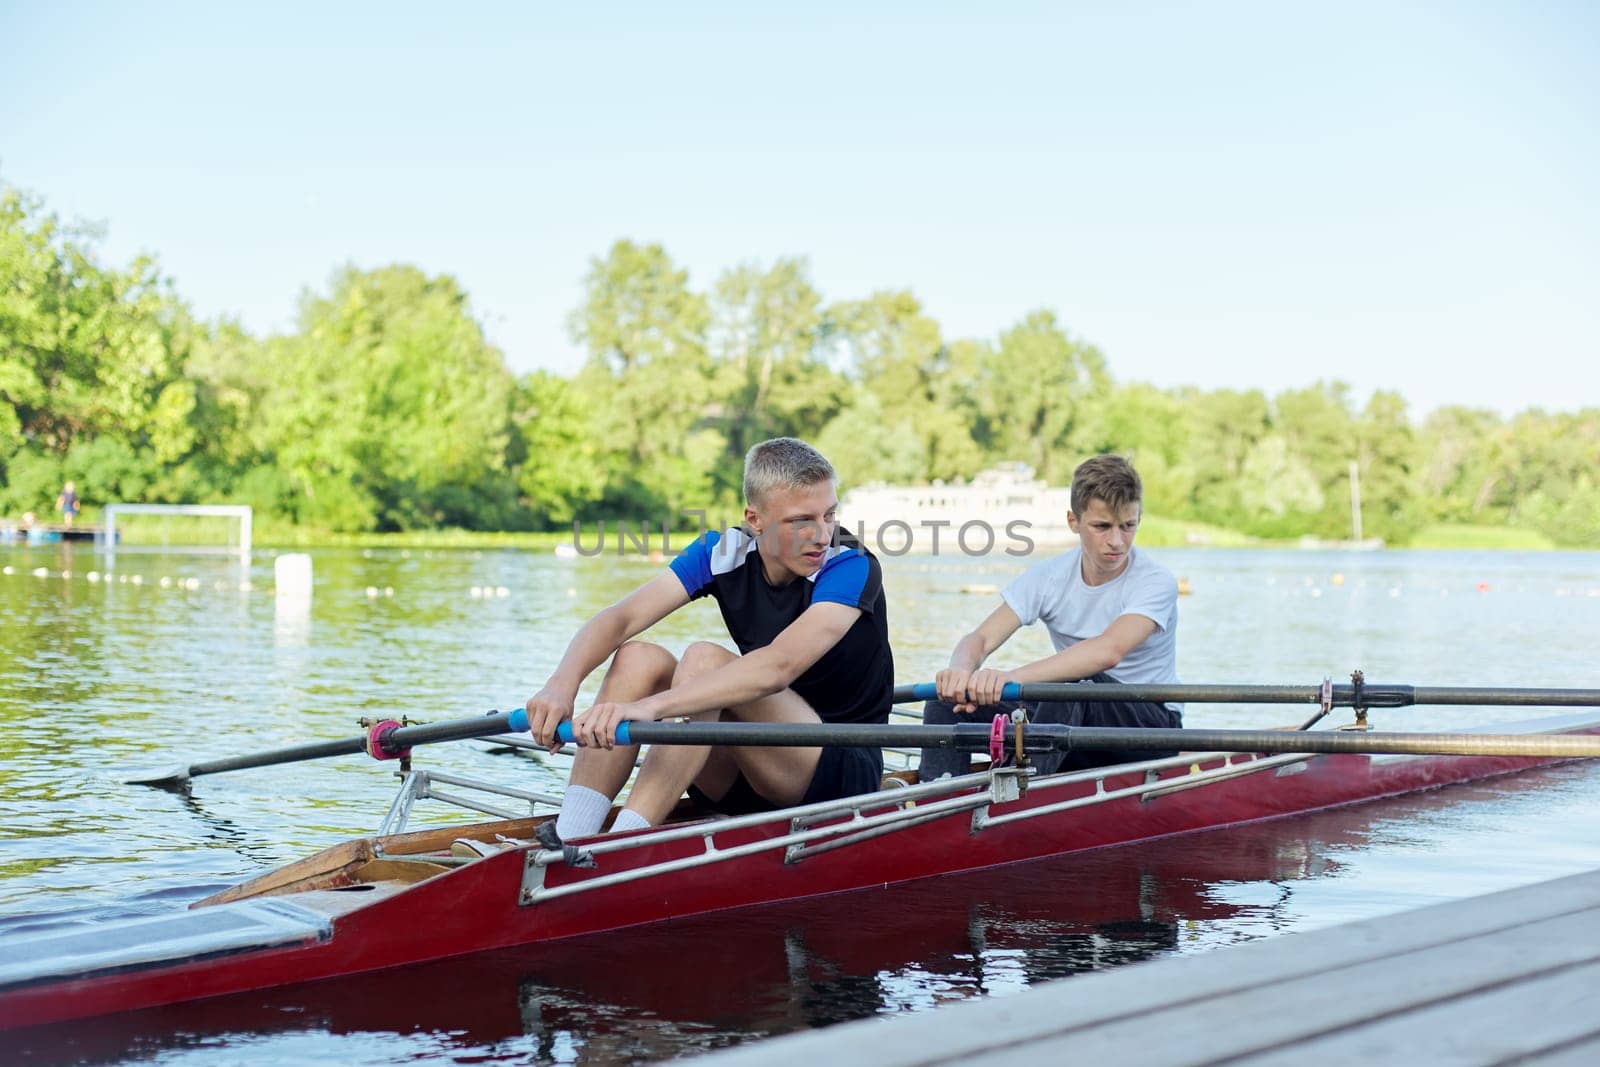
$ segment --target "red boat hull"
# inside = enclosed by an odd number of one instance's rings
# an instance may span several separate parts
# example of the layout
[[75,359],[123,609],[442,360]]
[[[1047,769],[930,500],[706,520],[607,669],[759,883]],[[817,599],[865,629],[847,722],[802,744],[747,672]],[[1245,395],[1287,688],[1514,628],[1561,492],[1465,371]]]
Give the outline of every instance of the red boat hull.
[[[401,966],[499,948],[573,937],[679,917],[899,882],[1300,813],[1498,775],[1558,761],[1491,757],[1376,758],[1340,755],[1311,758],[1284,774],[1264,771],[1148,799],[1133,796],[974,831],[971,812],[961,811],[862,843],[788,862],[780,848],[523,905],[522,896],[526,850],[508,849],[428,879],[335,918],[331,937],[319,943],[286,945],[0,990],[0,1029],[40,1025]],[[601,855],[598,870],[582,870],[556,864],[545,869],[545,887],[551,890],[624,871],[706,855],[703,837],[694,836]],[[991,808],[995,817],[1093,794],[1096,784],[1088,782],[1029,795]],[[714,832],[715,847],[721,852],[789,832],[786,821]],[[1108,776],[1105,791],[1143,782],[1142,773]],[[893,791],[880,794],[888,807],[898,799]],[[1162,779],[1182,782],[1182,769]]]

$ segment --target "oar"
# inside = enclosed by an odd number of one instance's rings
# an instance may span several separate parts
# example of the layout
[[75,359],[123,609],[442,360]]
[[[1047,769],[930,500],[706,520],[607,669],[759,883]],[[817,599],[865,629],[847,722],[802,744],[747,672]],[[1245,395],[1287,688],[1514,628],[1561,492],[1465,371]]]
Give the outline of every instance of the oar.
[[[1429,733],[1076,727],[1054,724],[1024,725],[1023,748],[1030,752],[1086,750],[1156,750],[1328,754],[1335,753],[1600,758],[1600,736],[1577,734],[1503,734]],[[618,745],[653,744],[769,746],[833,746],[949,748],[982,752],[990,747],[992,726],[987,724],[903,725],[714,722],[700,723],[622,722],[614,737]],[[561,740],[571,740],[570,723],[560,725]],[[1013,746],[1013,730],[1005,727],[1005,748]]]
[[[1100,702],[1121,701],[1167,703],[1321,704],[1323,697],[1322,686],[1246,685],[1164,685],[1075,682],[1067,683],[1007,683],[1002,690],[1001,699]],[[1521,688],[1517,687],[1437,687],[1365,682],[1360,685],[1340,684],[1332,686],[1332,707],[1389,708],[1429,705],[1537,706],[1578,707],[1600,706],[1600,689]],[[937,699],[936,686],[930,682],[895,687],[892,702],[903,703]]]
[[[1083,749],[1126,750],[1164,749],[1304,753],[1367,753],[1600,757],[1600,738],[1591,736],[1156,729],[1077,727],[1043,724],[1024,727],[1025,748],[1034,751]],[[991,726],[978,724],[920,725],[622,722],[616,733],[617,744],[713,744],[784,746],[946,747],[979,752],[989,747]],[[528,731],[526,712],[521,710],[416,726],[381,724],[359,736],[201,762],[169,772],[128,779],[129,783],[171,788],[209,774],[368,752],[381,759],[394,758],[417,745]],[[1239,692],[1264,690],[1276,695],[1255,702],[1281,703],[1292,687],[1189,686],[1118,686],[1110,684],[1042,683],[1006,686],[1005,699],[1097,699],[1194,700],[1193,690],[1236,694],[1212,699],[1240,701]],[[1452,689],[1451,694],[1476,694],[1468,703],[1480,703],[1481,694],[1539,694],[1541,699],[1520,702],[1572,706],[1600,703],[1593,691]],[[896,689],[919,700],[934,687],[926,684]],[[560,740],[573,741],[570,722],[560,725]]]
[[192,778],[216,773],[305,761],[372,751],[369,746],[376,746],[375,758],[394,758],[416,745],[466,739],[510,732],[527,732],[528,726],[525,711],[519,709],[510,713],[491,713],[486,716],[421,725],[380,724],[362,735],[339,740],[309,743],[256,753],[197,763],[173,771],[129,779],[127,783],[169,788],[182,786]]

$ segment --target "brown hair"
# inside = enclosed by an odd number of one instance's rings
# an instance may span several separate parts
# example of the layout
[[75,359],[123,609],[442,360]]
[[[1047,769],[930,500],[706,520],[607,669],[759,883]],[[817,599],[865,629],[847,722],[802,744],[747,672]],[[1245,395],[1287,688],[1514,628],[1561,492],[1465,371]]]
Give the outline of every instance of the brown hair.
[[1125,458],[1112,454],[1102,454],[1086,460],[1075,469],[1071,489],[1071,506],[1075,515],[1082,517],[1094,499],[1100,499],[1118,516],[1128,505],[1142,502],[1142,484],[1138,473]]
[[745,462],[743,484],[746,501],[752,505],[760,506],[769,492],[775,489],[803,489],[825,480],[838,481],[835,471],[826,459],[812,446],[795,438],[780,437],[758,443],[748,451]]

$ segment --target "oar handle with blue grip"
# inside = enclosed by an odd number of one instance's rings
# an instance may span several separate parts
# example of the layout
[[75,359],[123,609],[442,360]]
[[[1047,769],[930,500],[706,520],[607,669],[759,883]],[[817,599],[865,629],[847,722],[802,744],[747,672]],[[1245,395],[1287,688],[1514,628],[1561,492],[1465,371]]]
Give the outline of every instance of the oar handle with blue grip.
[[[526,732],[530,729],[526,709],[516,709],[509,713],[506,724],[511,732]],[[573,743],[575,739],[571,721],[563,721],[558,725],[556,733],[558,740],[564,743]],[[632,743],[629,739],[629,721],[624,721],[617,726],[615,742],[620,745],[628,745]]]
[[[618,745],[626,746],[633,743],[630,739],[630,722],[624,719],[616,728],[614,741]],[[570,743],[575,742],[575,738],[571,721],[560,722],[556,732],[559,741]]]
[[[894,693],[894,702],[901,703],[912,701],[926,701],[938,699],[936,683],[918,683],[905,687],[897,688]],[[1001,690],[1001,700],[1012,701],[1021,699],[1021,683],[1006,683]]]

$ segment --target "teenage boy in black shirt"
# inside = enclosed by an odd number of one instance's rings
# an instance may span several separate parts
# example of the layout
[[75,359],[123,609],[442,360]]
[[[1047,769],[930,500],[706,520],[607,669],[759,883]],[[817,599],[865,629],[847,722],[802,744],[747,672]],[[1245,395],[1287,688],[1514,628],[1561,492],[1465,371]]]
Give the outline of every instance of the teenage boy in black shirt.
[[[545,687],[526,704],[532,735],[542,744],[556,748],[554,729],[573,714],[577,690],[590,672],[615,652],[595,705],[572,720],[577,754],[555,831],[563,840],[597,833],[635,763],[636,748],[614,746],[615,728],[623,720],[650,721],[677,717],[754,722],[887,722],[894,677],[879,562],[852,538],[837,535],[837,477],[828,461],[802,440],[778,438],[755,445],[745,458],[745,526],[699,539],[675,559],[668,570],[601,612],[580,628]],[[821,801],[878,789],[882,771],[881,749],[705,746],[652,746],[612,829],[619,831],[657,824],[666,817],[686,789],[715,808],[732,813]],[[679,658],[660,645],[631,639],[694,598],[714,596],[738,653],[711,642],[692,643]]]

